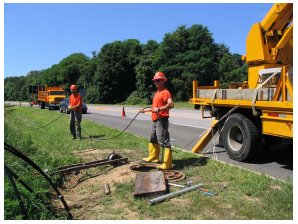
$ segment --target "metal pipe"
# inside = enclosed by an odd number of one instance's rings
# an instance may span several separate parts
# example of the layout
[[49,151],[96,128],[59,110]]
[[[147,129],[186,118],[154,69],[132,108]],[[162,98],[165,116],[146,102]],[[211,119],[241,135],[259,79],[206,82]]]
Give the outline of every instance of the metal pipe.
[[203,183],[201,183],[187,188],[185,188],[179,191],[167,194],[153,199],[149,200],[149,204],[152,205],[154,204],[165,200],[176,196],[182,194],[196,189],[203,186]]
[[173,186],[180,187],[181,188],[185,188],[187,186],[173,183],[168,183],[168,185]]
[[184,184],[186,185],[182,185],[169,182],[168,185],[173,186],[180,187],[181,188],[185,188],[191,186],[192,183],[194,183],[190,180],[191,181],[188,181]]

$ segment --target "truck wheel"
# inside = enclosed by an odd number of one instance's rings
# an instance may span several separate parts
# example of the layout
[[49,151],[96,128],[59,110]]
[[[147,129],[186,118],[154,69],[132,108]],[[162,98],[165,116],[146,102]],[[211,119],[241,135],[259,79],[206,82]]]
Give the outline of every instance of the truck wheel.
[[45,102],[42,102],[41,105],[41,109],[45,109]]
[[224,126],[223,135],[223,143],[227,153],[230,158],[237,161],[244,161],[252,158],[256,153],[259,147],[259,139],[258,130],[255,124],[245,116],[241,114],[236,113],[229,116],[226,121]]
[[201,105],[195,104],[194,105],[194,109],[196,110],[200,110],[201,109]]

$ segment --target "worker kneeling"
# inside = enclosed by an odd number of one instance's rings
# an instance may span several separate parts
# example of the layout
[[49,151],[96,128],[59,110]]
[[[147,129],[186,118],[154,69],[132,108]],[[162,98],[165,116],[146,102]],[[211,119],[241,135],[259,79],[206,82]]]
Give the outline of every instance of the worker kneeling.
[[172,169],[172,154],[170,142],[170,136],[168,131],[169,123],[169,110],[173,108],[174,105],[171,94],[165,86],[165,82],[167,81],[165,74],[161,72],[157,72],[152,80],[157,88],[157,93],[156,91],[153,98],[152,107],[150,108],[143,109],[139,112],[145,113],[143,112],[151,112],[152,121],[153,121],[151,134],[149,146],[149,155],[147,158],[143,158],[143,161],[147,162],[158,163],[159,161],[160,146],[164,148],[164,152],[162,164],[156,168],[164,170]]

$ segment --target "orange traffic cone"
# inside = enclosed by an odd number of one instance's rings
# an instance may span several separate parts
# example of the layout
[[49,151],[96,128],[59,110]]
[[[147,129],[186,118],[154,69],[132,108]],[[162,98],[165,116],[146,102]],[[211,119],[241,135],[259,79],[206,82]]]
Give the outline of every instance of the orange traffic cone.
[[126,117],[125,111],[123,106],[122,113],[122,117]]

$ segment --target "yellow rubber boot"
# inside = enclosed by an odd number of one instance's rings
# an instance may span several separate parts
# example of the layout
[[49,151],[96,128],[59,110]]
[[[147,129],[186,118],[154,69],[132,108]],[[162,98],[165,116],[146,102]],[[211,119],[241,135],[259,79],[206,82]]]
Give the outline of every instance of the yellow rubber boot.
[[158,166],[157,165],[157,169],[165,170],[172,169],[172,152],[170,148],[165,148],[164,153],[164,157],[162,165]]
[[148,147],[149,151],[149,156],[146,158],[141,159],[146,162],[158,163],[159,161],[159,155],[160,149],[159,144],[157,144],[149,143]]

